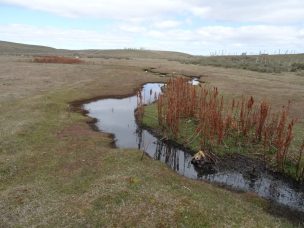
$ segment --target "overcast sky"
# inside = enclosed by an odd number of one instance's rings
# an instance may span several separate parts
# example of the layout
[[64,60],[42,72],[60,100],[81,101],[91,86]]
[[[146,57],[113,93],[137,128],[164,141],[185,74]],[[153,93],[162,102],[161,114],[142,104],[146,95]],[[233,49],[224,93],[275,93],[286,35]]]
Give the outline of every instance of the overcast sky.
[[231,54],[244,52],[253,53],[265,52],[270,53],[287,52],[304,52],[304,0],[202,0],[90,0],[75,0],[71,1],[57,0],[0,0],[0,40],[51,46],[56,48],[79,49],[99,49],[138,48],[179,51],[195,54],[208,55],[213,52]]

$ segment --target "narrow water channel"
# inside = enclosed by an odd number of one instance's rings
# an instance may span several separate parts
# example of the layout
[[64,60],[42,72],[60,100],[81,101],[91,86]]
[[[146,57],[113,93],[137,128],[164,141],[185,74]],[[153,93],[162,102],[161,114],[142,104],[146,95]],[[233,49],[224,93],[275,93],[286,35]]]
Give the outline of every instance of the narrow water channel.
[[[135,120],[134,111],[137,105],[137,96],[131,96],[123,99],[103,99],[93,102],[84,105],[84,109],[89,112],[89,116],[98,119],[96,125],[100,131],[106,132],[114,134],[115,140],[115,145],[119,148],[133,148],[144,149],[149,156],[154,159],[159,160],[165,163],[179,174],[192,179],[200,179],[239,191],[253,192],[264,198],[268,199],[276,203],[287,206],[293,210],[304,212],[304,194],[303,189],[297,189],[293,184],[277,178],[270,173],[265,172],[256,177],[251,178],[241,173],[234,169],[220,169],[217,173],[211,174],[205,174],[196,169],[191,163],[192,156],[188,153],[164,142],[155,137],[146,130],[138,127]],[[148,83],[143,86],[141,91],[143,95],[145,103],[149,103],[154,101],[154,93],[160,94],[163,83]],[[196,79],[191,82],[195,84],[199,83]]]

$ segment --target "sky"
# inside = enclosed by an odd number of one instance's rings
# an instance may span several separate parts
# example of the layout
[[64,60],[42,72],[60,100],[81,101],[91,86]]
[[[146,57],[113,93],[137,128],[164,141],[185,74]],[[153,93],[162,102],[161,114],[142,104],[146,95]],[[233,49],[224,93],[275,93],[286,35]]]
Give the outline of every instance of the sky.
[[275,54],[280,53],[304,53],[304,0],[202,0],[103,0],[75,0],[71,1],[57,0],[0,0],[0,40],[23,43],[49,46],[57,48],[72,49],[108,49],[141,48],[147,49],[177,51],[200,55],[220,54],[261,53]]

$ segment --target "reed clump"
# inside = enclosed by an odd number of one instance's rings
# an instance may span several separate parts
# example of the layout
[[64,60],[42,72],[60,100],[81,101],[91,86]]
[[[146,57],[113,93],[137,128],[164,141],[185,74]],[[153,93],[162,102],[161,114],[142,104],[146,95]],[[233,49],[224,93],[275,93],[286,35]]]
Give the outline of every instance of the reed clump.
[[[258,102],[252,96],[248,98],[234,99],[228,102],[224,98],[219,92],[217,88],[199,87],[191,84],[183,78],[172,78],[166,85],[162,94],[159,94],[156,103],[158,123],[159,127],[164,135],[172,139],[180,139],[183,134],[184,129],[182,129],[183,123],[190,121],[194,124],[193,132],[183,139],[183,143],[187,145],[195,141],[198,142],[198,149],[204,149],[211,150],[220,146],[229,149],[229,147],[251,147],[262,148],[263,154],[259,155],[273,165],[280,171],[284,173],[289,153],[289,148],[294,136],[293,130],[296,120],[289,117],[290,103],[282,107],[281,112],[273,112],[269,103],[265,100]],[[303,179],[303,155],[304,145],[300,149],[298,162],[293,166],[297,168],[297,177]],[[140,110],[141,116],[144,111]]]
[[79,59],[75,58],[59,56],[36,56],[38,57],[34,57],[33,62],[40,63],[50,63],[67,64],[78,64],[83,63],[83,61]]

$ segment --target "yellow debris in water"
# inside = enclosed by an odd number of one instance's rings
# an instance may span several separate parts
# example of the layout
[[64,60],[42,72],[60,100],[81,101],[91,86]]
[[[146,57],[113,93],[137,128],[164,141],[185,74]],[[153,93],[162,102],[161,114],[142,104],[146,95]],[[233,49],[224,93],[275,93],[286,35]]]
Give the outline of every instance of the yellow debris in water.
[[200,160],[205,159],[206,156],[205,153],[201,150],[195,154],[194,157],[195,160]]

